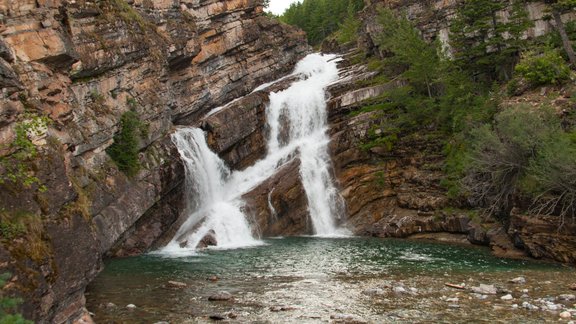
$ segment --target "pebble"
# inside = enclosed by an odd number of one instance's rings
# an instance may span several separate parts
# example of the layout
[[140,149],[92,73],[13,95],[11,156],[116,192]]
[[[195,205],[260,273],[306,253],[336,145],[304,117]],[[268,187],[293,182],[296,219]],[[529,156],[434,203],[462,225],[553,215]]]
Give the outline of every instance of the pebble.
[[516,309],[520,306],[518,304],[514,304],[512,305],[511,306],[512,309]]
[[522,289],[521,292],[526,294],[527,293],[530,291],[527,289]]
[[456,304],[449,304],[448,307],[451,308],[460,308],[460,305]]
[[128,309],[133,309],[137,308],[137,306],[133,304],[129,304],[125,307]]
[[396,293],[405,293],[408,291],[404,288],[405,287],[397,286],[393,288],[393,291]]
[[208,277],[207,280],[210,281],[215,282],[219,280],[220,279],[216,276],[215,275]]
[[356,324],[367,323],[366,321],[359,317],[355,315],[349,314],[335,314],[330,316],[330,319],[332,319],[337,323],[348,323],[352,324],[352,323]]
[[186,288],[187,286],[187,284],[182,282],[174,281],[168,281],[167,286],[171,288],[178,288],[176,289]]
[[510,294],[506,294],[508,295],[505,295],[501,297],[500,298],[500,299],[505,301],[509,301],[514,299],[512,295]]
[[297,308],[290,306],[272,306],[271,308],[270,306],[270,311],[274,312],[287,311],[295,310]]
[[524,284],[526,283],[526,279],[525,278],[521,276],[521,277],[514,278],[510,280],[511,283],[518,284]]
[[155,324],[171,324],[169,322],[165,321],[162,321],[158,322],[153,323]]
[[558,299],[566,301],[569,301],[576,300],[576,295],[572,294],[563,294],[558,296]]
[[446,301],[449,302],[459,302],[459,298],[455,297],[453,298],[447,298]]
[[574,290],[576,290],[576,283],[575,283],[571,285],[570,285],[569,289]]
[[497,294],[497,289],[494,285],[490,285],[480,284],[480,286],[471,288],[474,293],[476,293],[486,295],[493,295]]
[[488,295],[478,294],[479,293],[475,293],[472,295],[478,299],[483,300],[488,298]]
[[572,314],[570,312],[566,311],[559,313],[559,316],[564,319],[568,319],[572,317]]
[[104,306],[107,308],[115,308],[118,306],[111,302],[108,303]]
[[222,291],[208,297],[209,302],[210,301],[227,301],[233,298],[233,295],[226,291]]
[[531,304],[525,301],[525,302],[522,303],[522,307],[529,310],[538,310],[539,308],[540,307]]
[[371,296],[385,295],[386,293],[383,289],[379,288],[370,288],[372,289],[367,289],[362,292],[362,294],[366,295]]
[[222,315],[218,314],[212,314],[214,315],[210,315],[209,318],[213,320],[220,321],[225,319],[226,317]]

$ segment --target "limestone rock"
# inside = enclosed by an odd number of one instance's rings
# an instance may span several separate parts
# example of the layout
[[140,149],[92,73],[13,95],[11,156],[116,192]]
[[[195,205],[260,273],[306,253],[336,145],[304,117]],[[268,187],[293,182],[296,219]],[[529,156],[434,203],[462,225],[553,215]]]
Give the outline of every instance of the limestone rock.
[[479,294],[486,295],[493,295],[497,294],[497,288],[493,285],[480,284],[478,287],[471,287],[472,292]]

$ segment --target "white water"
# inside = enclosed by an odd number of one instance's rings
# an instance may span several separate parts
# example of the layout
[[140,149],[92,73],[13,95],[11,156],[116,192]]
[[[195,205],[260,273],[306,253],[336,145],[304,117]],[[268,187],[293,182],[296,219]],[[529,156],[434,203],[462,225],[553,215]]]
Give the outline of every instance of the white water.
[[195,249],[198,244],[210,231],[214,231],[219,248],[234,248],[262,244],[254,238],[246,215],[242,212],[244,203],[240,197],[275,174],[279,167],[299,156],[301,162],[300,173],[309,203],[309,211],[316,235],[327,236],[345,235],[347,231],[337,228],[337,221],[342,215],[343,202],[332,182],[330,171],[330,159],[327,152],[329,139],[326,134],[327,122],[325,87],[339,78],[334,55],[311,54],[299,62],[293,74],[301,75],[301,80],[294,82],[287,90],[270,94],[270,103],[266,113],[269,132],[267,156],[243,171],[230,172],[223,161],[208,148],[204,133],[200,129],[186,128],[179,129],[172,138],[180,153],[186,168],[186,187],[189,217],[179,230],[170,244],[162,251],[173,255],[186,254]]

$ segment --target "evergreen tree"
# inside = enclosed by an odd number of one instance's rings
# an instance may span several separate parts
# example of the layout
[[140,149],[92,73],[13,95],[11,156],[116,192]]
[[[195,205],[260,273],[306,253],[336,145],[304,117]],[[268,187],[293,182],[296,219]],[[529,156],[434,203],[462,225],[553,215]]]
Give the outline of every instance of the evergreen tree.
[[[510,79],[512,69],[521,49],[521,38],[531,23],[528,18],[523,0],[513,0],[513,2],[494,0],[465,0],[457,10],[458,15],[451,27],[451,44],[455,51],[454,56],[460,67],[475,76],[479,80],[489,83],[495,80],[506,80]],[[510,5],[510,16],[507,22],[500,17],[500,13]]]
[[302,29],[306,32],[309,43],[314,46],[320,44],[325,38],[333,33],[340,28],[341,24],[347,20],[351,12],[355,14],[362,9],[364,4],[362,0],[305,0],[300,3],[293,3],[284,13],[280,18],[281,21],[298,27]]

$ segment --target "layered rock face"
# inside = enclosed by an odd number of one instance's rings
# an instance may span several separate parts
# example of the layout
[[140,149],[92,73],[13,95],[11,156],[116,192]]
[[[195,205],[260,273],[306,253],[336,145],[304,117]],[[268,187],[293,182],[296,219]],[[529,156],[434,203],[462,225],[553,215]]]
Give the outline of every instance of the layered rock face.
[[[308,50],[303,33],[262,16],[262,2],[257,0],[178,0],[16,1],[0,1],[0,84],[2,91],[0,103],[0,149],[2,178],[0,203],[3,235],[0,248],[0,269],[14,275],[6,288],[11,292],[23,292],[25,316],[38,322],[55,323],[65,322],[80,317],[84,301],[84,287],[100,271],[102,254],[129,255],[146,251],[173,226],[183,208],[182,193],[183,169],[169,135],[174,124],[195,124],[208,111],[250,91],[259,84],[275,79],[289,70]],[[126,111],[135,111],[142,125],[137,144],[141,168],[135,176],[128,177],[119,170],[106,152],[119,128],[121,117]],[[34,156],[19,157],[22,129],[27,129],[36,150]],[[30,186],[22,183],[22,174],[14,182],[6,175],[15,174],[11,164],[22,162],[25,175],[37,178]],[[238,166],[250,164],[241,150],[227,152]],[[42,124],[31,134],[31,123],[38,121]]]
[[404,237],[423,232],[445,232],[466,233],[468,218],[439,212],[448,205],[448,198],[439,183],[443,177],[442,166],[444,158],[442,154],[443,139],[433,134],[400,137],[393,147],[380,146],[364,150],[361,145],[369,141],[369,134],[372,126],[387,122],[385,117],[371,113],[352,114],[365,104],[365,100],[376,97],[397,86],[395,82],[377,86],[357,87],[358,81],[372,77],[374,72],[368,72],[364,66],[351,66],[344,69],[342,81],[328,89],[332,96],[329,102],[329,120],[331,124],[331,153],[334,163],[335,174],[340,186],[342,195],[346,202],[348,214],[348,224],[355,234],[385,237]]
[[[335,172],[348,208],[349,225],[356,234],[384,237],[407,237],[421,233],[446,232],[466,234],[470,242],[491,246],[498,255],[516,257],[529,256],[573,263],[574,240],[570,233],[571,225],[566,224],[558,230],[560,224],[553,218],[514,216],[509,228],[505,228],[500,224],[485,224],[481,226],[463,211],[454,211],[445,191],[440,184],[444,176],[442,169],[445,157],[443,151],[446,138],[424,128],[416,134],[401,134],[387,145],[383,144],[372,148],[362,148],[363,144],[370,142],[370,132],[381,128],[372,126],[386,125],[388,116],[371,112],[359,112],[360,108],[371,104],[370,99],[383,95],[387,91],[400,85],[399,80],[376,86],[361,86],[359,81],[370,79],[374,73],[361,66],[347,66],[345,79],[330,88],[332,97],[329,103],[332,142],[331,148],[335,166]],[[426,40],[440,39],[446,47],[449,37],[450,23],[461,1],[410,1],[366,0],[366,7],[361,14],[363,25],[357,47],[364,52],[377,57],[385,54],[380,52],[375,44],[381,28],[377,20],[377,7],[386,6],[404,13],[417,26]],[[535,26],[527,31],[527,37],[539,36],[554,30],[554,25],[545,19],[548,8],[544,2],[531,2],[526,4],[527,11]],[[567,21],[575,19],[574,13],[567,13],[562,18]],[[509,13],[505,11],[499,13],[500,18],[505,19]]]
[[[412,21],[421,32],[423,37],[428,40],[433,41],[437,39],[441,42],[444,49],[450,51],[448,43],[450,36],[450,27],[452,19],[455,17],[458,6],[462,3],[462,0],[438,0],[426,1],[404,0],[365,0],[366,7],[362,14],[362,18],[363,24],[362,28],[363,32],[359,40],[359,46],[368,52],[377,51],[375,45],[377,36],[381,31],[381,27],[377,21],[378,7],[385,6],[405,13],[407,18]],[[554,30],[554,25],[549,19],[550,7],[543,1],[532,1],[524,3],[529,18],[534,23],[533,27],[529,28],[526,33],[526,37],[531,38],[546,34]],[[510,7],[497,14],[499,19],[506,22],[510,16]],[[572,21],[576,19],[576,13],[572,12],[567,12],[562,15],[562,21]]]

